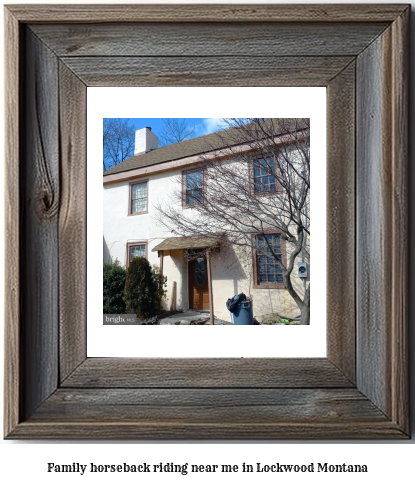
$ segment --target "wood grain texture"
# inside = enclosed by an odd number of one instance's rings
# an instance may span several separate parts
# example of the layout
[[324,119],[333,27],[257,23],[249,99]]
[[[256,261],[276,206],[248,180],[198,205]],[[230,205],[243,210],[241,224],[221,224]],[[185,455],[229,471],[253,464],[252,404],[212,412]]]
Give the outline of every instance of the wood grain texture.
[[60,61],[59,68],[60,147],[60,170],[61,174],[60,187],[60,203],[58,227],[59,269],[59,328],[60,366],[59,372],[61,381],[73,371],[86,357],[86,272],[85,263],[83,258],[86,254],[86,134],[85,118],[87,89],[85,85],[69,70]]
[[102,23],[115,22],[127,23],[132,22],[275,22],[368,22],[392,22],[403,12],[407,9],[407,5],[400,4],[328,5],[298,5],[294,8],[290,5],[241,5],[235,4],[229,5],[86,5],[40,5],[12,5],[6,6],[20,22],[42,23],[75,22],[79,23],[92,22]]
[[[179,6],[13,6],[6,9],[9,81],[10,146],[8,153],[7,227],[11,238],[7,253],[11,264],[8,319],[12,321],[6,332],[7,358],[5,434],[7,438],[210,439],[333,439],[342,438],[401,439],[408,438],[406,327],[407,265],[406,218],[407,100],[405,67],[408,6],[363,6]],[[147,85],[146,77],[157,86],[207,83],[210,68],[218,85],[221,77],[229,85],[261,83],[259,63],[262,59],[263,86],[311,84],[328,86],[329,198],[330,211],[353,233],[351,201],[356,201],[357,289],[356,337],[343,312],[352,320],[351,273],[339,260],[342,252],[353,262],[352,239],[339,243],[330,230],[330,247],[339,244],[339,250],[329,249],[334,268],[348,278],[328,295],[329,302],[337,305],[329,315],[328,359],[123,359],[85,358],[85,274],[78,279],[69,274],[82,271],[82,264],[72,264],[76,253],[84,263],[85,249],[82,203],[85,196],[82,176],[85,139],[85,84],[105,85],[114,77],[119,84]],[[150,44],[136,33],[132,41],[121,33],[112,44],[96,36],[110,24],[121,21],[141,23],[142,33],[161,32],[156,55],[143,56]],[[348,54],[354,41],[345,40],[341,50],[334,29],[342,30],[345,22],[351,22],[360,42],[366,28],[367,39],[356,57],[356,79],[353,75],[354,61]],[[194,37],[193,22],[198,22],[206,48],[201,57],[189,56],[186,49],[197,51],[203,43],[193,46],[179,35],[184,21]],[[309,50],[296,55],[296,35],[302,43],[321,21],[329,34],[310,42],[317,55],[308,57]],[[95,56],[104,47],[119,43],[115,56]],[[356,143],[356,191],[353,195],[351,159]],[[57,27],[53,23],[107,24],[90,29],[89,25]],[[329,53],[338,48],[340,56],[324,57],[317,50],[318,44]],[[285,24],[280,38],[273,22],[290,22],[291,34]],[[69,55],[60,57],[44,43],[55,44]],[[169,47],[163,32],[169,32],[177,42],[176,47]],[[231,23],[247,26],[246,40]],[[356,388],[354,382],[353,342],[356,338]],[[217,37],[199,24],[207,22],[217,31]],[[68,33],[65,43],[56,38],[56,31]],[[138,47],[144,48],[125,58],[119,55]],[[21,41],[26,52],[25,58],[18,59]],[[261,53],[259,25],[265,33]],[[71,328],[70,312],[76,313],[76,324]],[[356,117],[356,136],[353,140],[353,112]],[[73,249],[65,241],[68,236],[75,240]],[[355,81],[356,105],[351,109]],[[273,49],[279,54],[274,58],[268,55]],[[42,24],[25,26],[18,21]],[[156,28],[148,23],[164,23]],[[225,53],[223,61],[215,53]],[[20,214],[20,222],[10,222]],[[348,207],[340,212],[336,205]]]
[[195,423],[190,420],[183,422],[155,422],[150,419],[139,423],[135,422],[88,421],[74,422],[28,421],[21,424],[11,433],[9,439],[78,439],[149,440],[260,440],[332,440],[346,439],[361,440],[405,440],[405,436],[395,423],[388,421],[362,421],[335,423],[315,421],[311,422],[296,422],[288,423],[283,420],[279,422],[259,423],[254,419],[249,422],[234,423],[220,422]]
[[409,407],[408,374],[409,367],[408,354],[408,272],[409,268],[408,251],[409,246],[408,241],[409,234],[408,227],[408,129],[409,111],[408,92],[409,38],[408,40],[410,11],[406,10],[391,26],[391,39],[393,47],[391,63],[391,89],[392,103],[391,134],[392,182],[392,221],[391,225],[392,253],[392,278],[391,285],[392,293],[391,316],[393,321],[391,339],[391,419],[401,425],[405,432],[410,432],[409,419]]
[[[407,193],[407,118],[406,41],[402,34],[408,19],[405,14],[359,57],[357,77],[358,95],[357,103],[358,109],[357,129],[358,137],[357,170],[359,177],[357,183],[357,230],[358,234],[357,255],[358,346],[357,350],[358,372],[358,387],[384,412],[399,423],[404,431],[408,431],[407,415],[408,403],[406,370],[407,372],[407,305],[406,301],[407,279],[407,212],[406,207]],[[367,355],[368,347],[372,352]]]
[[218,423],[222,422],[232,424],[255,421],[261,424],[277,423],[283,420],[288,423],[296,422],[301,423],[316,421],[333,424],[367,420],[387,421],[386,417],[366,398],[354,388],[334,389],[286,389],[282,388],[268,389],[234,389],[212,388],[182,389],[178,388],[160,389],[72,389],[62,388],[44,402],[31,419],[38,421],[69,421],[73,422],[86,421],[97,418],[109,421],[127,421],[139,423],[143,421],[166,422]]
[[224,57],[208,56],[210,57],[120,57],[63,57],[61,61],[89,86],[306,86],[326,86],[353,58],[348,56],[342,57],[259,57],[249,58],[238,56],[229,58]]
[[[390,69],[390,30],[380,39],[374,43],[358,58],[357,65],[357,201],[357,307],[358,338],[357,357],[358,370],[357,381],[358,387],[386,413],[390,415],[389,380],[388,362],[390,358],[389,354],[391,310],[391,241],[390,237],[391,223],[391,161],[387,151],[391,149],[389,143],[383,144],[390,136],[390,104],[388,97],[391,88],[390,74],[385,71]],[[369,356],[366,351],[369,345],[372,351]]]
[[355,310],[355,268],[350,264],[355,262],[355,244],[356,240],[355,225],[355,71],[355,61],[330,82],[327,88],[327,122],[328,132],[327,171],[327,349],[329,359],[354,383],[356,375],[355,368],[355,325],[356,321]]
[[32,25],[33,30],[59,57],[84,56],[144,56],[183,56],[187,58],[193,56],[225,56],[229,58],[235,56],[243,56],[247,58],[258,56],[356,56],[388,27],[388,23],[343,23],[339,24],[323,23],[250,23],[187,23],[107,24],[78,24]]
[[93,422],[48,422],[30,421],[20,424],[11,434],[10,439],[78,439],[149,440],[271,440],[277,439],[284,440],[337,440],[341,439],[366,440],[402,440],[406,438],[393,422],[383,421],[366,421],[346,422],[342,424],[325,422],[296,422],[290,423],[282,422],[259,423],[254,419],[250,422],[234,423],[218,422],[200,424],[189,421],[185,422],[164,422],[156,423],[150,420],[139,423],[129,422]]
[[292,387],[299,388],[340,387],[350,387],[351,383],[341,372],[326,359],[185,359],[89,358],[61,385],[65,387],[78,388],[84,387],[107,388],[141,388],[145,387],[160,388],[200,388],[229,387],[239,388],[243,387],[284,388]]
[[20,164],[20,122],[19,112],[20,108],[19,89],[20,82],[19,63],[21,48],[19,42],[20,33],[18,22],[6,9],[5,14],[5,46],[6,50],[5,65],[5,91],[8,95],[5,99],[6,120],[5,127],[6,132],[5,157],[5,168],[6,172],[4,192],[5,198],[5,247],[5,284],[5,360],[4,365],[5,369],[4,394],[5,401],[4,416],[4,435],[6,435],[18,425],[20,417],[21,394],[22,382],[20,366],[20,358],[22,353],[20,347],[20,324],[21,320],[20,303],[21,272],[20,265],[20,227],[19,223],[20,209]]
[[59,97],[58,64],[57,58],[30,32],[26,30],[25,89],[26,106],[24,115],[25,127],[24,161],[21,167],[22,173],[22,250],[20,256],[25,278],[22,283],[21,305],[24,312],[22,319],[23,352],[22,356],[24,376],[24,416],[30,416],[40,403],[58,387],[58,321],[59,307],[58,284],[58,215],[60,196],[60,179],[59,162],[60,158],[59,135]]

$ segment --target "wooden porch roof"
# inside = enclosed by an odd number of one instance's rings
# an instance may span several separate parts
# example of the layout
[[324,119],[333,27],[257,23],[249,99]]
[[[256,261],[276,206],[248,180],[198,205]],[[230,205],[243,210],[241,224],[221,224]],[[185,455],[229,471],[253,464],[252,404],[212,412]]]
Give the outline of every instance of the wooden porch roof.
[[164,240],[159,244],[152,249],[152,251],[160,251],[178,249],[194,249],[210,247],[214,246],[219,244],[221,240],[221,236],[199,236],[195,236],[181,237],[174,237],[168,238]]

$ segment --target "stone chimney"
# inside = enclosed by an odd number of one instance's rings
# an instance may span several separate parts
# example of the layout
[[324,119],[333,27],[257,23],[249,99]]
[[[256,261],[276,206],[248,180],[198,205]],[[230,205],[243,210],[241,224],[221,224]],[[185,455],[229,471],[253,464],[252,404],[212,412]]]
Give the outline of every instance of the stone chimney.
[[151,131],[151,127],[146,127],[135,132],[135,146],[134,155],[146,153],[158,147],[158,137]]

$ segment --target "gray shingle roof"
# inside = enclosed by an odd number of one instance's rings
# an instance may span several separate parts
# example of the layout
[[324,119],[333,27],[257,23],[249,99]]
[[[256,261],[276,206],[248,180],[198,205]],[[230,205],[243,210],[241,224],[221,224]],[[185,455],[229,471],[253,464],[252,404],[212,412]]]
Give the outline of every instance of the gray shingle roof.
[[[243,131],[237,128],[231,128],[213,133],[155,149],[147,153],[135,155],[104,172],[104,176],[154,165],[168,161],[172,161],[220,149],[225,147],[239,144],[245,142],[250,142],[246,135],[251,136],[251,141],[255,140],[256,136],[263,133],[253,123],[243,126],[247,129]],[[280,126],[279,122],[284,122],[288,128],[294,119],[267,119],[262,123],[269,124],[268,130],[274,131]],[[276,136],[281,135],[273,133]]]
[[183,158],[199,154],[220,148],[224,146],[223,138],[217,134],[223,135],[226,132],[235,130],[233,129],[227,129],[226,131],[222,131],[191,139],[170,145],[158,148],[147,153],[135,155],[129,158],[117,165],[104,172],[104,175],[108,175],[152,165]]
[[170,250],[179,249],[194,249],[210,247],[217,245],[220,241],[220,236],[216,236],[208,237],[195,235],[197,236],[179,237],[174,237],[168,238],[164,240],[152,249],[152,251]]

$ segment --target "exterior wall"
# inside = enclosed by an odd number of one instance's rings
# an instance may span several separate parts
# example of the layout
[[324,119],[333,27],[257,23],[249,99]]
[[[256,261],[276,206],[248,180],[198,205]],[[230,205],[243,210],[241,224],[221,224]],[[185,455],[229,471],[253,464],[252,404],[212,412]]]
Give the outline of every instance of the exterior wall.
[[[223,320],[230,321],[230,314],[226,307],[226,300],[231,297],[242,292],[246,295],[251,297],[253,301],[253,315],[257,317],[273,313],[279,313],[291,317],[295,317],[300,315],[300,311],[286,289],[259,289],[253,288],[253,271],[252,254],[250,249],[235,249],[235,247],[221,250],[218,254],[214,255],[212,259],[212,275],[214,306],[214,310],[215,316]],[[297,277],[297,269],[295,266],[292,276],[292,280],[295,290],[302,296],[303,283],[301,279]]]
[[[167,287],[167,296],[162,301],[162,307],[166,310],[182,309],[188,307],[187,300],[187,263],[183,258],[183,252],[180,250],[172,250],[169,255],[165,255],[163,259],[163,274],[168,277]],[[173,288],[173,283],[176,282],[176,296],[174,299]]]
[[[167,196],[180,188],[180,174],[172,170],[166,173],[154,175],[144,179],[148,180],[148,213],[137,215],[129,215],[129,181],[105,185],[103,189],[103,227],[104,239],[103,256],[105,262],[113,262],[117,259],[121,265],[126,266],[127,260],[127,246],[128,242],[147,241],[148,259],[151,265],[160,265],[160,259],[157,252],[151,252],[154,247],[168,237],[174,237],[173,233],[168,234],[160,227],[155,218],[155,212],[154,205],[159,202],[172,203]],[[172,291],[173,281],[177,283],[176,301],[178,309],[188,308],[187,283],[187,263],[181,251],[175,251],[172,255],[164,257],[164,274],[168,277],[167,288],[167,296],[162,303],[164,309],[170,309],[172,297]],[[192,209],[186,209],[185,212],[196,212]]]
[[[174,237],[174,233],[165,233],[156,220],[154,205],[160,203],[176,206],[180,211],[196,215],[196,209],[183,209],[180,202],[173,203],[171,195],[181,189],[181,173],[173,170],[143,178],[148,181],[148,214],[129,215],[129,181],[104,185],[103,203],[104,260],[113,262],[116,258],[125,267],[127,260],[126,250],[128,242],[146,241],[148,258],[151,265],[160,265],[160,259],[157,252],[151,252],[155,246],[168,237]],[[212,257],[212,274],[214,309],[215,314],[218,318],[229,321],[230,317],[225,300],[241,292],[253,298],[254,317],[277,312],[292,317],[299,315],[298,309],[285,289],[253,289],[253,266],[251,249],[242,250],[239,246],[238,249],[223,249]],[[161,302],[164,309],[169,310],[172,306],[173,282],[176,282],[176,309],[188,309],[188,290],[187,261],[182,251],[177,250],[164,257],[163,272],[167,279],[167,297]],[[302,282],[297,276],[297,266],[293,272],[295,288],[302,294]]]

